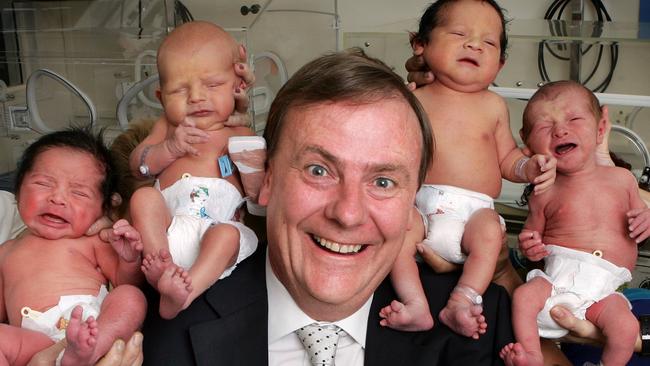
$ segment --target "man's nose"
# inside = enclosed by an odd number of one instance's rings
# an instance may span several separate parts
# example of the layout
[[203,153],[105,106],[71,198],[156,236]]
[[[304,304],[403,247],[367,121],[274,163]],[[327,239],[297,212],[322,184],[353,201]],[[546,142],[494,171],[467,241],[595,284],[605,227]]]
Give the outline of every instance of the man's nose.
[[366,198],[363,187],[361,183],[342,182],[336,191],[332,200],[326,209],[326,217],[337,222],[344,227],[352,227],[363,224],[367,220],[368,212]]

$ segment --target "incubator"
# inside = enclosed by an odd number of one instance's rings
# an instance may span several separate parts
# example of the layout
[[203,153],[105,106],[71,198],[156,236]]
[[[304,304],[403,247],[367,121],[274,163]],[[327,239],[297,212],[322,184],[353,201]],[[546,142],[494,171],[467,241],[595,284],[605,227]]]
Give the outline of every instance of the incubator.
[[176,24],[193,19],[211,21],[223,27],[235,37],[237,41],[247,47],[249,62],[254,68],[257,83],[249,90],[254,129],[261,135],[269,107],[277,92],[292,73],[309,60],[323,53],[340,49],[340,33],[337,0],[324,1],[312,0],[301,1],[271,0],[247,3],[224,0],[66,0],[60,1],[0,1],[0,174],[12,171],[24,148],[40,134],[75,124],[92,124],[97,128],[105,128],[107,140],[111,140],[133,121],[156,118],[162,111],[154,93],[157,86],[156,49],[167,33]]

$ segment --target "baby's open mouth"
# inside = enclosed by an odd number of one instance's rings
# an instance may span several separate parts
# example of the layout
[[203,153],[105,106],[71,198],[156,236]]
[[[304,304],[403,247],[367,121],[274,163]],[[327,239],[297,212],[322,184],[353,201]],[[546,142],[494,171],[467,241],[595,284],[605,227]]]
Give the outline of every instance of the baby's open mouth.
[[458,61],[465,63],[469,63],[473,65],[478,67],[479,65],[479,64],[476,60],[469,58],[463,58]]
[[43,214],[42,217],[47,221],[54,223],[58,223],[62,224],[63,223],[67,223],[67,220],[59,216],[52,214]]
[[565,143],[567,144],[563,144],[556,146],[555,151],[556,154],[559,155],[563,155],[569,152],[574,149],[577,145],[573,143]]
[[312,235],[312,239],[322,247],[327,249],[330,251],[341,254],[354,254],[359,252],[366,246],[359,244],[342,244]]

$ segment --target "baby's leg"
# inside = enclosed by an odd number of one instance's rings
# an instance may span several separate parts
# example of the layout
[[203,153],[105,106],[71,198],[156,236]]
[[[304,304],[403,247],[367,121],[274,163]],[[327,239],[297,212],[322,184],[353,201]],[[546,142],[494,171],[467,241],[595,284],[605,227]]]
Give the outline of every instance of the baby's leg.
[[173,264],[169,250],[169,246],[167,238],[167,230],[171,223],[171,217],[161,192],[152,187],[142,187],[135,192],[132,197],[130,203],[130,213],[133,221],[133,225],[141,234],[143,245],[143,254],[142,269],[148,282],[155,288],[157,288],[157,283],[165,269]]
[[81,307],[77,307],[73,312],[66,332],[67,346],[62,361],[62,365],[94,365],[111,347],[115,340],[119,338],[127,341],[141,325],[144,319],[146,311],[146,301],[141,291],[132,285],[120,285],[109,292],[101,306],[100,314],[96,320],[90,317],[85,321],[81,320]]
[[0,366],[11,365],[26,365],[30,360],[34,354],[54,344],[52,340],[42,333],[5,324],[0,324]]
[[605,365],[625,365],[629,360],[633,354],[634,348],[639,332],[639,322],[630,310],[628,304],[622,296],[616,294],[612,294],[589,307],[585,317],[601,329],[606,339],[601,362]]
[[514,365],[518,366],[529,365],[542,365],[544,360],[541,349],[538,329],[537,324],[537,315],[544,307],[546,300],[550,296],[552,287],[550,283],[541,277],[536,277],[527,283],[520,286],[515,290],[513,297],[513,304],[512,315],[515,337],[518,343],[511,343],[504,347],[500,352],[500,356],[507,365]]
[[421,217],[414,207],[412,218],[413,227],[407,233],[401,250],[391,272],[391,279],[400,301],[394,300],[380,311],[380,325],[403,331],[419,331],[431,329],[433,325],[433,319],[419,277],[417,265],[415,261],[416,244],[422,241],[424,230]]
[[[493,276],[502,241],[503,231],[496,211],[489,209],[482,209],[475,212],[466,225],[462,241],[462,248],[467,255],[462,274],[458,282],[458,287],[468,288],[479,294],[483,294],[487,288]],[[476,339],[485,332],[487,325],[482,314],[482,307],[473,303],[459,291],[453,291],[446,306],[440,313],[439,319],[456,332]]]
[[513,266],[510,260],[508,247],[506,242],[507,238],[504,231],[503,233],[500,250],[497,260],[494,275],[491,281],[505,288],[508,293],[512,297],[515,289],[523,283],[523,281]]
[[160,309],[161,317],[169,319],[174,318],[179,312],[189,306],[191,302],[219,279],[225,270],[235,264],[239,251],[239,244],[240,238],[239,231],[235,226],[227,224],[217,224],[206,231],[201,241],[201,247],[196,261],[186,274],[180,273],[167,273],[161,278],[158,286],[161,294]]

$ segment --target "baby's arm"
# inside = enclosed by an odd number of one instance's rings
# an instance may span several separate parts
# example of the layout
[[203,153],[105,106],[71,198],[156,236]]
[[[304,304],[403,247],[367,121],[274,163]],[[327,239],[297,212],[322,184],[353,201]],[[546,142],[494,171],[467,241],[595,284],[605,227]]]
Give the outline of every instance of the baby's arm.
[[[130,156],[129,163],[132,174],[135,177],[147,178],[158,174],[177,159],[188,154],[198,155],[198,151],[191,145],[206,142],[208,138],[208,134],[206,132],[196,128],[192,122],[185,120],[174,129],[173,133],[169,133],[169,124],[164,116],[156,121],[150,133],[133,151]],[[140,171],[143,166],[148,167],[148,171]]]
[[631,174],[626,174],[629,178],[626,182],[630,198],[630,206],[631,208],[626,214],[628,222],[628,228],[630,237],[638,244],[650,237],[650,210],[640,195],[635,177]]
[[497,125],[495,133],[495,138],[501,173],[502,177],[510,181],[518,183],[531,183],[535,185],[534,192],[538,194],[548,189],[554,182],[556,174],[556,160],[553,156],[537,154],[529,158],[523,153],[522,149],[518,148],[511,132],[507,107],[501,97],[498,97],[499,103],[497,108],[499,108]]
[[[141,255],[143,246],[139,232],[125,220],[121,219],[116,222],[112,228],[106,229],[99,234],[103,242],[96,247],[96,255],[99,266],[103,272],[115,286],[126,283],[136,285],[142,284],[143,275],[140,269],[141,263]],[[110,246],[106,245],[107,242]]]
[[519,242],[519,247],[523,254],[531,261],[539,261],[549,254],[545,247],[545,245],[542,241],[542,234],[544,231],[546,219],[544,215],[544,210],[545,200],[539,196],[531,196],[529,203],[529,212],[523,230],[518,236]]

